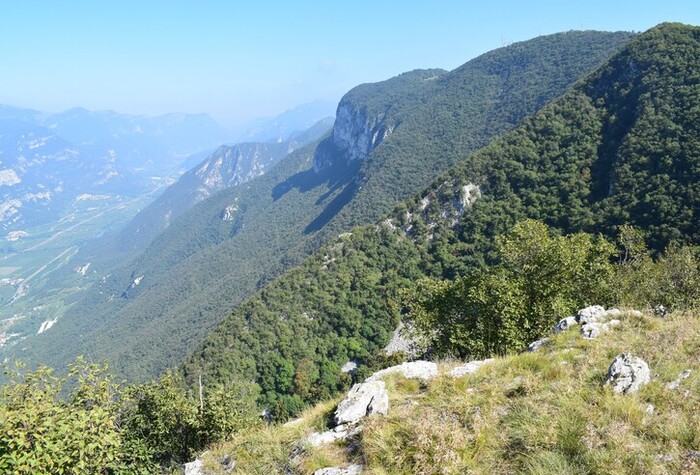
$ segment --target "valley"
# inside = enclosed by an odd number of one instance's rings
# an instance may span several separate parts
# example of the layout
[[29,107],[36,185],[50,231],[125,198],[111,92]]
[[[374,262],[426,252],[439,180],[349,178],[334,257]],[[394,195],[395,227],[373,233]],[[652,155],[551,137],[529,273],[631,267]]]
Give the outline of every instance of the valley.
[[[101,278],[91,270],[89,261],[77,266],[71,260],[79,251],[86,241],[97,238],[122,226],[151,201],[160,190],[155,190],[148,194],[133,198],[104,195],[85,195],[75,201],[67,211],[54,222],[13,232],[4,237],[0,259],[0,315],[0,355],[4,352],[6,346],[20,344],[20,338],[47,328],[44,322],[56,322],[84,290]],[[55,282],[53,278],[59,269],[66,271],[61,274],[62,289],[48,291]]]

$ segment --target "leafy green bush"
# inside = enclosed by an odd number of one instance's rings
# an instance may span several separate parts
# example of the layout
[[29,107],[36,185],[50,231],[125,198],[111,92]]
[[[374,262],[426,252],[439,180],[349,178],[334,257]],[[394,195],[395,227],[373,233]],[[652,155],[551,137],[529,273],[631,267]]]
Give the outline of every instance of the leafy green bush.
[[207,445],[227,438],[236,432],[257,423],[255,404],[258,389],[252,384],[239,384],[229,387],[219,386],[204,393],[200,403],[189,396],[177,378],[169,372],[157,382],[122,388],[114,382],[105,365],[88,364],[80,357],[63,378],[54,377],[50,369],[43,367],[23,375],[19,370],[7,370],[10,381],[0,389],[0,472],[23,474],[140,474],[160,472],[162,468],[185,462]]
[[431,342],[432,349],[439,355],[455,354],[461,357],[483,357],[521,349],[528,343],[546,333],[559,318],[583,306],[608,301],[614,269],[611,259],[616,251],[614,245],[603,238],[581,233],[567,236],[555,236],[545,224],[532,220],[526,220],[517,224],[510,233],[498,239],[498,264],[476,271],[453,281],[422,280],[416,289],[404,293],[409,322]]

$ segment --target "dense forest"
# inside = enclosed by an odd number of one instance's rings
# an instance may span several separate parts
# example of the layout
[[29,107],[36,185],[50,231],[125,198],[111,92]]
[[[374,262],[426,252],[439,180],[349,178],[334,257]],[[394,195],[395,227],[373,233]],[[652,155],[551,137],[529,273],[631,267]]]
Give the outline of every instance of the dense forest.
[[[571,32],[538,38],[490,52],[449,73],[438,70],[414,71],[380,83],[358,86],[342,100],[338,110],[349,112],[350,123],[338,123],[329,137],[293,152],[260,178],[220,192],[178,217],[139,257],[108,274],[52,328],[51,335],[42,335],[22,347],[22,357],[30,362],[48,361],[60,368],[81,353],[96,359],[108,358],[114,370],[133,381],[144,381],[181,362],[238,303],[284,270],[298,264],[322,244],[357,225],[371,223],[400,201],[426,187],[437,175],[497,135],[509,129],[603,62],[635,35],[627,33]],[[341,130],[360,135],[377,127],[386,132],[364,158],[351,159],[350,145],[337,138]]]
[[[371,367],[382,359],[378,355],[406,308],[423,306],[430,315],[430,298],[464,291],[440,286],[440,279],[460,279],[456,285],[466,290],[495,277],[473,273],[488,266],[512,267],[497,244],[517,223],[529,218],[541,221],[558,233],[601,233],[611,240],[618,239],[623,225],[639,230],[652,253],[659,256],[670,246],[697,245],[700,241],[698,225],[700,156],[698,133],[700,29],[672,24],[659,26],[639,36],[600,69],[508,134],[461,162],[426,190],[395,209],[389,217],[378,224],[352,230],[239,306],[206,340],[182,368],[190,383],[201,375],[214,384],[237,378],[254,379],[262,389],[262,402],[287,416],[304,403],[321,399],[349,380],[338,369],[350,359]],[[457,352],[464,356],[511,350],[541,333],[555,317],[587,304],[614,302],[637,295],[633,288],[624,287],[629,296],[612,293],[610,280],[584,286],[586,273],[603,264],[585,256],[588,252],[614,261],[614,248],[591,237],[574,241],[576,249],[566,252],[563,244],[552,245],[560,273],[575,267],[577,254],[580,268],[568,276],[556,273],[561,284],[576,281],[569,297],[547,302],[530,321],[521,306],[509,310],[523,319],[515,338],[476,350],[481,341],[465,342]],[[674,306],[673,286],[647,293],[647,300]],[[695,251],[678,247],[677,254],[665,255],[660,262],[697,262]],[[497,301],[486,299],[481,306],[497,305]],[[640,273],[636,291],[644,289]],[[414,287],[418,278],[432,278]],[[539,231],[539,241],[546,242],[544,231]],[[503,274],[503,285],[513,283]],[[521,286],[520,294],[533,297]]]

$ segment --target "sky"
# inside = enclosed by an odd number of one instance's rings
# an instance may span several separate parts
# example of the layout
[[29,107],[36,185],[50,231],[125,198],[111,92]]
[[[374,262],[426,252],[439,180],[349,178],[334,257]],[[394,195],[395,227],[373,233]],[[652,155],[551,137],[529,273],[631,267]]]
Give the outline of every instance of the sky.
[[73,0],[0,0],[0,103],[55,113],[74,106],[125,113],[153,115],[170,112],[208,113],[224,124],[233,125],[255,118],[275,115],[295,106],[316,100],[336,100],[357,84],[384,80],[411,69],[439,67],[450,70],[489,50],[545,34],[571,30],[642,31],[667,20],[700,25],[700,2],[667,0],[512,1],[424,0],[287,1]]

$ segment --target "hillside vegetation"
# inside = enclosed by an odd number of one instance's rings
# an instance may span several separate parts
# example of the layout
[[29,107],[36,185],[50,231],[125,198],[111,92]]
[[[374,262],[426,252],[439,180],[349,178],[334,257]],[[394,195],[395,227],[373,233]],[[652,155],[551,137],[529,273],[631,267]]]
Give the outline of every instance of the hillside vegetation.
[[[315,446],[306,441],[313,431],[325,431],[340,398],[319,405],[303,413],[301,419],[289,425],[276,425],[243,431],[229,441],[212,447],[202,458],[206,473],[226,474],[220,461],[225,456],[236,461],[236,473],[255,474],[291,473],[310,474],[323,467],[362,465],[362,474],[499,474],[514,473],[537,474],[691,474],[700,471],[700,417],[696,409],[700,403],[700,320],[697,313],[676,312],[664,318],[623,312],[620,326],[594,340],[586,340],[574,329],[559,334],[542,350],[494,359],[473,373],[458,378],[446,374],[459,363],[448,359],[439,364],[441,376],[426,382],[395,375],[384,377],[389,395],[389,411],[386,416],[374,415],[364,418],[362,434],[345,441]],[[653,376],[651,382],[635,394],[615,394],[604,382],[613,357],[624,352],[639,356],[648,363]],[[677,380],[681,382],[675,389],[668,385]],[[691,370],[687,379],[680,376],[687,370]]]
[[[262,177],[218,193],[180,216],[137,259],[110,273],[45,334],[11,351],[32,363],[44,360],[60,368],[79,354],[110,359],[115,370],[132,380],[146,380],[181,362],[185,355],[196,349],[206,335],[246,297],[286,269],[298,264],[319,246],[355,225],[370,223],[395,204],[427,186],[436,175],[532,113],[618,50],[634,35],[626,33],[570,32],[535,39],[490,52],[449,73],[437,70],[411,72],[378,84],[363,85],[350,92],[341,102],[334,130],[329,137],[292,153]],[[387,322],[377,324],[376,342],[385,338]],[[358,147],[366,138],[369,148]],[[365,150],[360,156],[353,155],[353,150]]]
[[[652,262],[650,254],[639,259],[639,271],[633,279],[610,281],[594,267],[614,256],[609,243],[596,244],[597,237],[573,238],[569,254],[562,254],[556,240],[546,256],[560,258],[553,274],[540,270],[553,282],[550,289],[526,285],[537,278],[516,256],[510,261],[495,238],[510,233],[516,223],[528,218],[537,218],[558,232],[600,232],[626,246],[622,225],[635,227],[633,243],[650,245],[651,255],[661,255],[668,245],[698,244],[700,163],[700,121],[696,118],[699,102],[700,28],[665,23],[639,36],[592,75],[511,132],[461,162],[426,191],[397,207],[387,219],[376,225],[352,230],[242,304],[213,331],[182,368],[190,383],[201,376],[215,385],[237,378],[253,379],[262,387],[263,402],[286,416],[296,411],[304,402],[315,401],[349,382],[338,369],[351,359],[372,367],[378,361],[377,350],[384,346],[401,317],[402,304],[411,305],[411,294],[427,298],[453,286],[467,290],[474,286],[452,279],[481,279],[487,289],[500,283],[507,297],[517,290],[511,302],[487,296],[472,299],[474,313],[496,303],[513,318],[508,324],[528,330],[517,338],[534,338],[558,316],[601,298],[597,303],[606,304],[634,299],[635,303],[677,306],[673,290],[662,292],[641,283],[651,276],[640,263]],[[697,252],[689,248],[667,255],[662,262],[683,262],[682,269],[697,267]],[[542,307],[524,311],[528,304],[515,298],[542,298]],[[558,296],[557,289],[568,282],[576,284],[563,299]],[[577,258],[579,267],[567,275],[566,257]],[[487,264],[501,269],[500,273],[478,275]],[[508,351],[523,343],[515,339],[496,351]],[[587,286],[583,277],[600,279],[600,288]],[[553,239],[537,231],[523,235],[535,239]],[[665,110],[671,121],[657,117],[657,110]],[[476,349],[463,347],[457,351],[466,356]],[[473,321],[465,317],[465,331]],[[416,286],[418,278],[429,278]]]

